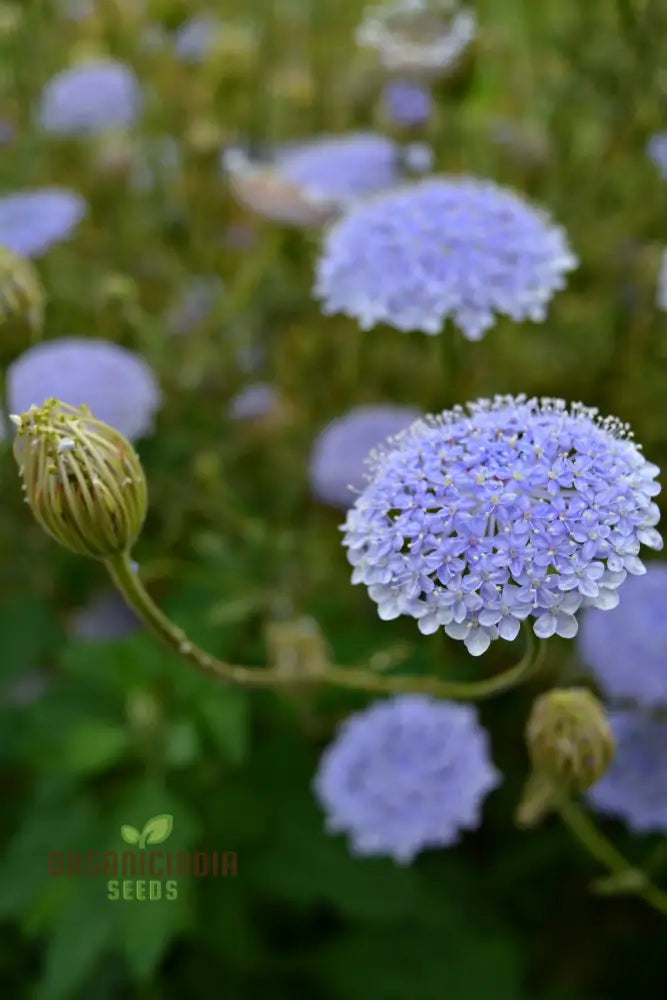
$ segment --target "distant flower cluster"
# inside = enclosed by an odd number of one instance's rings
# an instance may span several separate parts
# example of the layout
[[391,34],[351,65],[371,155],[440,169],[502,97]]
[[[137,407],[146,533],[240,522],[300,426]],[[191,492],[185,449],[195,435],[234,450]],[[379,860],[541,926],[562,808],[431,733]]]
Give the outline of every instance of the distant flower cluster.
[[40,257],[53,245],[67,239],[87,212],[87,205],[79,195],[70,190],[52,187],[10,194],[0,198],[0,243],[15,253],[29,257]]
[[375,704],[349,717],[342,725],[337,736],[322,757],[313,788],[327,816],[327,830],[348,834],[355,855],[389,855],[401,864],[409,864],[421,850],[455,844],[463,831],[480,826],[482,802],[501,780],[490,758],[488,736],[480,725],[474,707],[438,701],[422,695],[406,695]]
[[469,340],[479,340],[501,314],[517,320],[543,321],[554,292],[565,286],[564,275],[578,264],[569,247],[564,232],[544,212],[531,206],[520,196],[493,183],[473,178],[437,177],[405,185],[356,206],[329,230],[317,268],[315,291],[326,314],[341,312],[357,319],[364,330],[383,322],[405,332],[440,333],[446,320],[451,319]]
[[221,26],[219,19],[211,15],[204,14],[193,17],[180,26],[175,36],[175,49],[178,56],[183,62],[195,64],[203,61],[213,46],[217,34]]
[[649,138],[646,151],[649,158],[657,168],[663,180],[667,180],[667,132],[659,132]]
[[450,637],[463,640],[470,654],[481,655],[496,638],[515,639],[522,621],[532,617],[535,635],[573,637],[579,628],[575,615],[585,605],[607,610],[619,604],[618,589],[628,575],[646,572],[638,554],[642,544],[659,550],[663,542],[655,527],[661,514],[652,499],[661,489],[654,479],[659,471],[625,435],[628,429],[613,419],[599,420],[595,410],[557,400],[527,399],[521,396],[482,400],[419,422],[374,456],[371,481],[347,515],[344,540],[353,569],[352,583],[365,583],[382,619],[408,615],[416,619],[421,633],[432,633],[442,626]]
[[354,502],[355,496],[363,487],[367,478],[367,457],[374,449],[405,429],[422,415],[416,408],[395,405],[383,404],[361,406],[354,408],[346,414],[333,420],[318,436],[313,449],[310,462],[310,479],[314,494],[323,502],[346,509]]
[[10,365],[7,374],[7,393],[10,412],[19,414],[28,410],[33,405],[41,406],[47,399],[54,397],[73,406],[88,405],[96,418],[109,424],[133,441],[151,432],[155,414],[161,404],[161,393],[152,370],[138,355],[114,343],[102,340],[70,337],[41,343],[31,348]]
[[261,215],[295,225],[321,225],[358,200],[393,186],[400,182],[412,164],[403,157],[403,148],[385,136],[373,133],[360,132],[343,135],[323,136],[300,142],[287,143],[277,148],[266,163],[256,162],[240,149],[228,149],[223,153],[222,164],[229,176],[234,192],[240,201]]
[[623,591],[623,596],[618,607],[606,615],[592,609],[583,617],[579,641],[582,657],[593,672],[604,693],[611,699],[628,699],[646,707],[667,707],[667,563],[649,563],[645,576],[630,577]]
[[[667,719],[631,711],[610,712],[610,722],[617,744],[616,756],[608,772],[588,793],[588,801],[599,812],[622,819],[635,833],[667,833]],[[643,665],[638,661],[637,667],[640,671]]]
[[197,275],[188,280],[181,294],[167,315],[167,326],[172,333],[179,334],[187,334],[204,321],[210,314],[224,293],[224,284],[218,275]]
[[142,103],[139,82],[131,69],[123,64],[108,60],[77,66],[64,70],[51,79],[43,91],[39,111],[39,121],[43,129],[51,133],[62,135],[84,135],[115,128],[126,128],[133,124],[140,114]]
[[389,121],[398,127],[416,127],[425,124],[433,113],[433,100],[429,87],[414,80],[393,80],[386,84],[382,96],[382,103],[384,112]]
[[247,386],[234,396],[230,402],[228,413],[231,419],[240,421],[260,419],[269,415],[281,405],[281,396],[276,387],[269,383],[263,382],[256,382]]
[[366,11],[356,34],[357,43],[374,51],[383,67],[391,71],[437,76],[451,70],[476,35],[476,18],[472,9],[458,4],[455,0],[395,0],[394,3],[371,7]]
[[667,311],[667,248],[662,253],[658,276],[656,295],[656,306],[663,311]]

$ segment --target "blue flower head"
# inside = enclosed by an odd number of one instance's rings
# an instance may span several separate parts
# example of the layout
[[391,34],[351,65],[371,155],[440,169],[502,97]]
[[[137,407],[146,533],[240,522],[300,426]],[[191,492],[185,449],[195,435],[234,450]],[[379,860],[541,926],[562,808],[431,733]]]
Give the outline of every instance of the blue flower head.
[[591,608],[583,617],[579,639],[580,650],[585,663],[591,668],[604,693],[610,698],[629,699],[642,706],[667,706],[667,563],[650,563],[645,575],[631,577],[624,588],[619,606],[607,615]]
[[657,168],[662,179],[667,181],[667,131],[657,133],[651,136],[647,143],[646,151],[649,158]]
[[246,386],[231,399],[228,412],[231,419],[236,420],[256,420],[270,415],[280,408],[282,401],[280,393],[274,385],[266,382],[256,382]]
[[662,253],[659,268],[656,292],[656,307],[663,311],[667,311],[667,248]]
[[183,62],[193,64],[201,63],[211,51],[221,26],[219,19],[210,15],[199,15],[193,17],[180,26],[175,36],[175,47],[177,55]]
[[7,375],[8,402],[11,413],[25,412],[33,405],[41,406],[45,400],[54,397],[73,406],[88,405],[96,418],[116,428],[131,441],[150,433],[161,398],[159,387],[151,368],[136,354],[114,343],[102,340],[71,337],[43,342],[26,351],[10,365]]
[[588,793],[587,797],[592,807],[601,813],[620,818],[636,833],[667,833],[667,719],[631,711],[610,712],[609,719],[617,745],[614,761],[605,775]]
[[443,626],[450,637],[463,640],[470,654],[481,655],[496,638],[513,641],[523,620],[532,618],[535,635],[573,637],[577,631],[576,613],[583,605],[608,610],[618,605],[618,589],[628,575],[646,572],[638,556],[641,544],[660,549],[662,540],[655,528],[661,514],[652,499],[661,489],[654,479],[660,470],[646,460],[618,420],[599,420],[596,411],[575,403],[568,409],[564,401],[510,396],[480,401],[419,421],[372,457],[370,482],[349,512],[343,527],[349,562],[354,566],[352,582],[365,584],[383,620],[408,615],[416,619],[421,632],[429,635]]
[[366,460],[372,450],[406,428],[422,415],[417,409],[403,406],[383,404],[356,407],[343,416],[332,421],[319,435],[314,446],[310,463],[310,479],[314,494],[323,502],[345,509],[353,504],[355,492],[359,492],[365,484],[367,468]]
[[399,187],[353,208],[332,227],[326,237],[317,269],[315,292],[326,314],[343,313],[357,319],[364,330],[383,322],[405,332],[440,333],[446,320],[451,319],[470,341],[480,339],[500,315],[520,320],[544,321],[551,296],[565,285],[564,274],[577,265],[563,231],[542,211],[529,205],[521,196],[487,181],[472,178],[436,177]]
[[53,245],[67,239],[87,212],[87,205],[79,195],[72,191],[53,187],[38,189],[0,197],[0,243],[17,254],[29,257],[40,257]]
[[132,70],[124,64],[110,60],[104,60],[72,67],[60,72],[49,81],[42,94],[39,110],[39,123],[46,132],[62,135],[78,135],[131,126],[140,114],[142,102],[138,80]]
[[298,225],[321,224],[358,200],[394,186],[402,180],[408,166],[401,146],[385,136],[367,132],[339,135],[327,135],[279,146],[266,164],[255,163],[240,149],[229,149],[223,152],[223,166],[229,174],[237,197],[252,209],[265,216]]
[[407,127],[414,127],[422,125],[431,117],[433,110],[433,100],[429,88],[425,85],[415,81],[398,79],[390,82],[385,86],[382,96],[383,109],[389,121],[398,126]]
[[463,831],[477,828],[481,822],[481,807],[486,795],[500,783],[500,776],[490,760],[488,736],[480,725],[474,707],[440,701],[416,693],[377,703],[345,720],[336,738],[323,754],[314,783],[315,793],[327,816],[327,829],[333,833],[347,833],[355,855],[390,855],[397,863],[409,864],[421,850],[455,845]]

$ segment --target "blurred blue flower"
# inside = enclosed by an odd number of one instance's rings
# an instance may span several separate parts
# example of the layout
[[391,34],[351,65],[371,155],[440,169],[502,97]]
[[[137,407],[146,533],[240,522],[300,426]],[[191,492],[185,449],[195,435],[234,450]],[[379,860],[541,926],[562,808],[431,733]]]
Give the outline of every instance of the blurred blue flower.
[[543,321],[553,292],[565,286],[564,274],[577,265],[562,229],[551,222],[550,217],[514,193],[492,183],[474,178],[437,177],[397,188],[350,209],[328,232],[317,268],[315,291],[326,314],[341,312],[358,320],[364,330],[383,321],[402,331],[420,331],[437,335],[449,317],[470,340],[479,340],[494,323],[497,314],[517,320]]
[[80,640],[109,641],[122,639],[138,630],[142,626],[139,620],[116,590],[107,589],[95,595],[84,607],[78,609],[71,617],[69,624],[69,632]]
[[66,240],[87,212],[87,206],[84,200],[73,191],[53,187],[21,192],[0,197],[0,243],[17,254],[29,257],[41,256],[54,244]]
[[649,158],[657,168],[663,180],[667,180],[667,131],[654,134],[650,137],[647,143],[646,151]]
[[255,382],[245,387],[230,400],[228,413],[231,419],[238,420],[255,420],[269,415],[279,407],[282,401],[279,391],[272,384],[264,382]]
[[323,136],[283,146],[277,153],[276,164],[283,175],[309,193],[312,198],[335,202],[341,205],[392,186],[401,179],[398,154],[399,147],[387,137],[369,132],[360,132],[336,136]]
[[592,670],[604,693],[610,698],[631,699],[641,706],[667,706],[667,563],[650,563],[645,575],[631,578],[624,588],[619,607],[608,615],[592,609],[583,617],[579,641],[582,659]]
[[132,441],[152,431],[155,413],[161,404],[161,393],[151,368],[136,354],[114,343],[102,340],[70,337],[40,343],[26,351],[9,366],[7,374],[7,393],[10,412],[21,413],[53,396],[75,407],[86,403],[97,418],[115,427]]
[[256,161],[239,148],[225,149],[222,155],[222,164],[231,179],[233,189],[239,200],[260,214],[296,225],[319,225],[359,199],[394,186],[402,180],[410,165],[403,155],[403,147],[384,136],[369,132],[359,132],[342,135],[327,135],[279,146],[266,162]]
[[388,119],[394,124],[399,126],[410,127],[423,125],[431,117],[433,110],[433,101],[429,87],[416,81],[404,80],[395,80],[390,82],[385,86],[382,96],[383,109]]
[[356,407],[343,416],[337,418],[325,427],[316,440],[310,460],[310,480],[314,494],[324,502],[345,509],[351,506],[357,493],[364,487],[368,471],[366,463],[369,453],[378,446],[405,429],[422,415],[418,409],[404,406],[382,404]]
[[217,275],[199,275],[189,279],[173,307],[169,311],[167,315],[167,324],[171,332],[178,334],[187,334],[206,319],[211,313],[224,293],[224,285],[221,278]]
[[665,249],[662,254],[659,268],[656,295],[656,307],[663,311],[667,311],[667,249]]
[[667,719],[654,717],[648,714],[630,711],[618,711],[609,713],[609,721],[617,744],[616,755],[609,771],[586,795],[592,807],[601,813],[620,818],[636,833],[667,833]]
[[0,147],[9,144],[14,138],[16,132],[16,128],[14,124],[11,120],[2,118],[4,119],[0,119]]
[[214,42],[217,34],[221,27],[219,19],[211,15],[202,14],[193,17],[180,26],[176,33],[174,42],[177,55],[183,62],[196,64],[200,62],[206,57]]
[[459,841],[461,832],[480,826],[482,802],[501,780],[490,758],[488,734],[480,726],[474,707],[440,701],[415,693],[376,703],[345,720],[336,738],[323,754],[314,783],[315,793],[326,813],[328,832],[349,834],[352,852],[359,855],[389,855],[402,864],[410,863],[423,849],[449,846]]
[[130,126],[139,117],[142,101],[138,80],[130,68],[119,62],[106,60],[72,67],[61,71],[49,81],[43,91],[39,109],[39,120],[42,127],[49,132],[64,135],[77,135]]
[[346,517],[344,541],[353,570],[352,583],[365,583],[382,619],[408,615],[416,619],[421,633],[431,634],[443,626],[450,637],[463,640],[470,654],[481,655],[497,637],[510,641],[517,636],[521,621],[532,616],[534,633],[543,639],[556,634],[571,639],[577,632],[576,612],[585,605],[607,610],[618,605],[617,589],[629,574],[646,572],[638,556],[641,544],[659,550],[663,542],[655,527],[661,514],[652,499],[661,489],[654,479],[659,471],[626,436],[628,428],[613,419],[599,420],[596,410],[558,400],[498,396],[418,421],[387,448],[373,455],[371,480]]

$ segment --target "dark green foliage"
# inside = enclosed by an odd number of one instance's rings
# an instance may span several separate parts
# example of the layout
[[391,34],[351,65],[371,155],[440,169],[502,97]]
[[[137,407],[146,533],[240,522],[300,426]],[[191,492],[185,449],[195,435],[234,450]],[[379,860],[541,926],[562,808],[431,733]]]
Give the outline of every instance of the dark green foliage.
[[[93,17],[68,21],[56,0],[0,5],[0,115],[16,125],[16,136],[0,155],[0,187],[8,193],[32,185],[71,185],[88,199],[91,213],[75,237],[37,263],[48,298],[45,336],[86,335],[108,338],[137,350],[154,366],[166,396],[155,435],[139,445],[150,487],[150,518],[134,555],[155,599],[203,645],[234,662],[258,666],[265,661],[264,625],[304,615],[315,617],[339,664],[360,663],[379,651],[406,645],[403,670],[475,679],[519,658],[506,644],[477,663],[444,636],[422,638],[411,621],[382,623],[361,588],[352,588],[338,528],[342,516],[313,502],[306,473],[313,439],[325,423],[355,404],[388,400],[432,410],[499,391],[577,398],[631,422],[649,460],[667,466],[667,317],[654,306],[658,260],[667,236],[667,186],[644,154],[647,136],[667,127],[664,59],[667,19],[663,0],[479,0],[480,41],[458,78],[436,85],[438,113],[428,132],[441,171],[487,175],[543,203],[566,228],[581,262],[542,325],[500,323],[477,345],[449,328],[433,339],[384,329],[361,335],[350,321],[321,317],[309,291],[317,237],[259,221],[234,203],[213,153],[198,151],[187,137],[191,124],[212,119],[225,143],[248,137],[262,141],[372,126],[380,78],[353,54],[352,32],[363,6],[350,0],[242,0],[208,5],[231,22],[255,25],[257,48],[225,50],[201,67],[185,67],[141,42],[149,23],[175,29],[194,7],[176,0],[98,0]],[[106,583],[100,565],[63,553],[30,521],[8,447],[0,456],[0,783],[0,994],[14,1000],[210,1000],[554,1000],[656,1000],[667,992],[665,921],[636,901],[590,895],[587,886],[600,872],[552,821],[534,832],[517,832],[511,820],[527,769],[521,732],[535,687],[483,707],[504,783],[486,805],[484,826],[455,849],[421,856],[410,868],[350,857],[343,838],[328,836],[310,787],[317,760],[340,718],[367,702],[364,695],[307,687],[273,693],[230,690],[196,674],[142,632],[114,642],[82,642],[69,635],[70,615]],[[87,51],[107,51],[133,65],[147,87],[147,112],[134,140],[142,149],[166,134],[182,142],[183,171],[145,190],[95,167],[95,144],[53,140],[38,133],[31,117],[42,86],[53,73]],[[120,830],[168,814],[174,820],[159,849],[237,853],[237,876],[179,879],[176,900],[110,900],[105,877],[50,877],[50,852],[148,851],[123,840]],[[254,377],[275,382],[287,405],[281,418],[254,425],[228,420],[228,400]],[[170,334],[167,318],[195,275],[220,275],[226,290],[189,334]],[[495,144],[490,135],[501,118],[546,144],[543,159]],[[552,681],[581,673],[573,643],[550,642],[546,678]],[[638,860],[653,846],[611,828],[619,847]],[[254,351],[264,356],[257,376],[245,373],[238,359]],[[666,875],[664,854],[656,856],[656,878]],[[125,297],[114,292],[116,278],[128,279]]]

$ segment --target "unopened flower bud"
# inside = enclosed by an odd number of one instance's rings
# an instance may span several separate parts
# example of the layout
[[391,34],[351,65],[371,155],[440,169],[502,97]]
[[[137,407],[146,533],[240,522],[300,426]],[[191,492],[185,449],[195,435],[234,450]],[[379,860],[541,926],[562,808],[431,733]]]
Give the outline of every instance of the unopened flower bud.
[[27,339],[42,326],[44,298],[38,273],[30,261],[14,253],[5,247],[0,246],[0,328],[2,328],[2,339],[6,343],[8,330],[20,330],[27,334]]
[[267,627],[266,636],[270,665],[278,672],[292,675],[296,678],[306,675],[318,675],[325,671],[330,659],[330,653],[325,639],[320,630],[318,623],[310,617],[302,617],[294,620],[270,623]]
[[588,789],[602,777],[612,763],[615,747],[614,739],[602,705],[590,691],[584,688],[552,689],[540,697],[533,704],[526,731],[528,749],[535,774],[551,781],[554,787],[565,792],[579,793]]
[[139,535],[146,514],[147,492],[145,477],[138,457],[128,440],[117,430],[94,417],[87,407],[75,408],[52,398],[40,407],[34,406],[20,416],[11,417],[18,428],[14,449],[27,500],[38,523],[54,538],[72,551],[98,559],[106,559],[129,550]]

